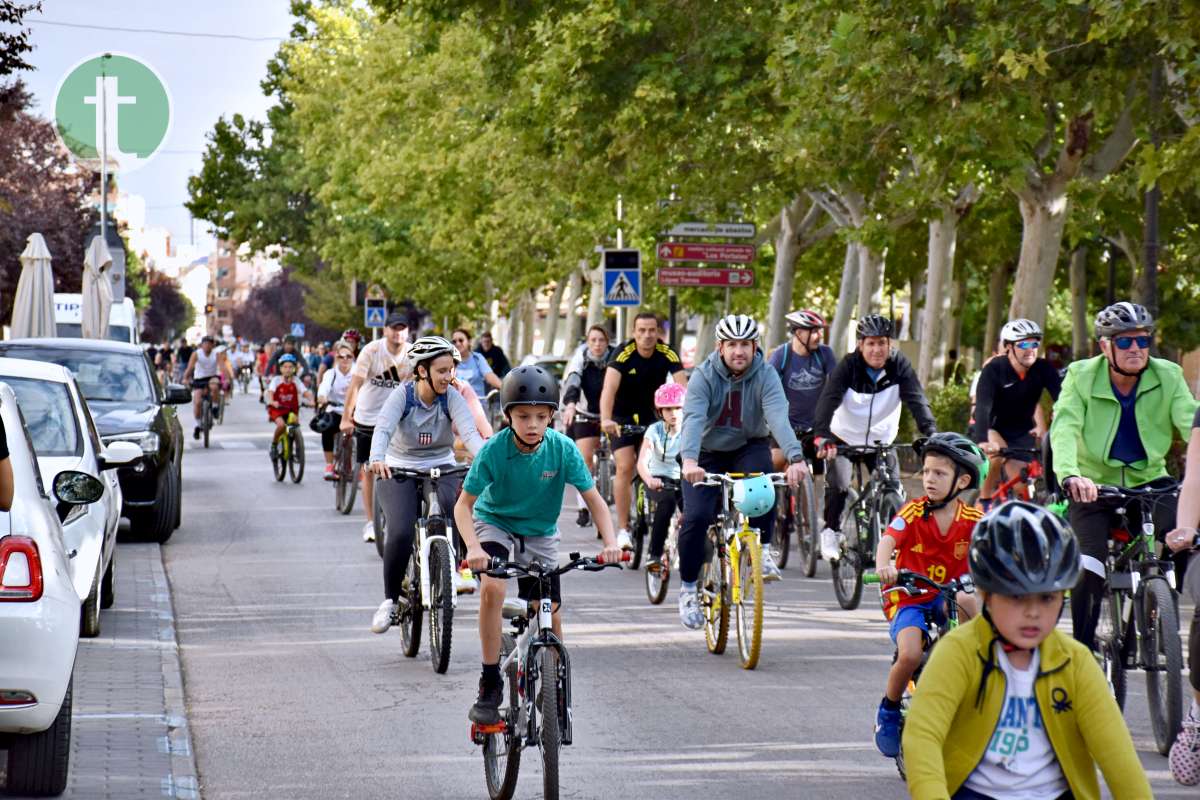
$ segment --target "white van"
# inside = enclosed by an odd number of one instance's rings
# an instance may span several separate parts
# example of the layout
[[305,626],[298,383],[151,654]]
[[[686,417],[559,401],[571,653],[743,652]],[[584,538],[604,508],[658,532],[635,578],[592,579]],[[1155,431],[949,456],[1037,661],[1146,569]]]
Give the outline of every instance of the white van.
[[[82,338],[82,295],[70,293],[54,293],[54,297],[56,332],[58,337],[71,338]],[[110,340],[138,344],[140,340],[138,322],[132,298],[125,297],[121,302],[114,302],[110,310],[110,320],[107,338]]]

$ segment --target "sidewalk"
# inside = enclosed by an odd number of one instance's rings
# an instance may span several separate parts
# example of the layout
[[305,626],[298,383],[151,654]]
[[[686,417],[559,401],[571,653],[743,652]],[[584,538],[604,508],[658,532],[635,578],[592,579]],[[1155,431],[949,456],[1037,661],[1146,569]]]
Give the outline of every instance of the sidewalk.
[[[70,779],[63,797],[73,800],[126,800],[130,798],[176,798],[192,800],[200,798],[185,711],[172,604],[158,544],[119,544],[114,607],[102,612],[102,635],[94,639],[81,639],[76,665]],[[0,773],[7,758],[0,757]]]

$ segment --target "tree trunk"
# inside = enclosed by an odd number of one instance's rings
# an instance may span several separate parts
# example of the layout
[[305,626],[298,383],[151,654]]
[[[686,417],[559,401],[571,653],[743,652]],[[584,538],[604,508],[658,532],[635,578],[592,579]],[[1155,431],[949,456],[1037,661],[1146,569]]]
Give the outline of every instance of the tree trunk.
[[916,270],[910,284],[910,300],[909,305],[910,311],[908,317],[906,335],[901,337],[911,340],[917,339],[921,334],[927,301],[927,271]]
[[948,306],[956,240],[957,214],[951,205],[945,204],[941,215],[929,221],[928,264],[926,286],[926,301],[920,331],[920,345],[917,369],[918,378],[922,385],[929,385],[941,352],[943,327],[942,320]]
[[586,261],[581,260],[579,268],[572,270],[568,283],[567,318],[567,326],[564,339],[569,350],[571,345],[580,335],[580,318],[577,312],[582,292],[584,272],[586,268]]
[[699,365],[712,351],[714,346],[716,326],[720,318],[720,314],[711,314],[698,316],[698,330],[694,358],[694,365]]
[[847,352],[849,345],[849,330],[853,299],[856,293],[859,271],[858,244],[849,241],[846,246],[842,276],[837,303],[829,333],[829,345],[839,358]]
[[1019,202],[1023,225],[1022,243],[1009,311],[1009,318],[1027,318],[1044,327],[1069,205],[1065,187],[1051,191],[1028,191],[1021,194]]
[[1090,337],[1087,302],[1087,267],[1088,253],[1086,245],[1079,245],[1072,251],[1069,268],[1069,276],[1071,300],[1072,338],[1072,359],[1086,358],[1090,353]]
[[865,245],[858,247],[860,271],[858,290],[858,314],[860,318],[868,314],[880,312],[882,304],[883,279],[886,261],[886,254],[877,253]]
[[796,220],[800,210],[802,198],[797,196],[789,206],[783,208],[779,214],[780,223],[779,230],[774,240],[775,258],[775,267],[770,298],[764,345],[769,349],[785,339],[785,329],[784,318],[791,308],[794,287],[795,263],[800,251],[800,245],[796,229]]
[[988,311],[984,337],[982,344],[982,355],[985,360],[995,352],[999,336],[1000,329],[1003,324],[1001,319],[1005,305],[1006,292],[1013,265],[1009,262],[1005,262],[994,267],[989,280]]
[[556,283],[549,300],[546,318],[543,324],[542,334],[543,346],[543,354],[549,354],[559,352],[555,344],[557,336],[562,301],[567,281],[560,278]]
[[589,272],[590,282],[587,321],[588,326],[604,324],[603,290],[603,270],[598,266]]
[[520,354],[522,358],[532,353],[537,311],[534,290],[528,290],[522,294],[523,301],[521,320],[521,341]]

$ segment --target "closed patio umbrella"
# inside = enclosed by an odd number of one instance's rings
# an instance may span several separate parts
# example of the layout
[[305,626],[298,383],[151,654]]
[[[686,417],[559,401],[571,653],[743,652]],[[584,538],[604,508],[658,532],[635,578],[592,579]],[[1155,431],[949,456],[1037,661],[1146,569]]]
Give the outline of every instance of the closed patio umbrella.
[[11,335],[15,338],[40,337],[52,337],[56,335],[53,301],[54,288],[51,267],[51,257],[42,235],[35,232],[28,237],[26,247],[20,257],[22,268],[13,305],[11,324]]
[[83,338],[103,339],[107,337],[109,325],[110,311],[113,299],[111,282],[108,273],[112,263],[112,258],[104,241],[99,235],[92,239],[85,256],[82,284],[82,334]]

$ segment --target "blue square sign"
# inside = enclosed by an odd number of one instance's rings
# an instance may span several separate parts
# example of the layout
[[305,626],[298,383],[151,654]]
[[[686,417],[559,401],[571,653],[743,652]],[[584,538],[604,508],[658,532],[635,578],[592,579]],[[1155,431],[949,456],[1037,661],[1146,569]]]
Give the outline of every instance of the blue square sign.
[[386,304],[379,300],[377,304],[368,299],[365,309],[365,327],[370,328],[384,328],[387,314]]
[[639,306],[642,300],[641,259],[640,251],[635,249],[625,250],[605,250],[603,254],[604,278],[604,306]]
[[290,327],[290,333],[293,337],[300,338],[304,338],[305,334],[305,326],[303,323],[293,322]]

